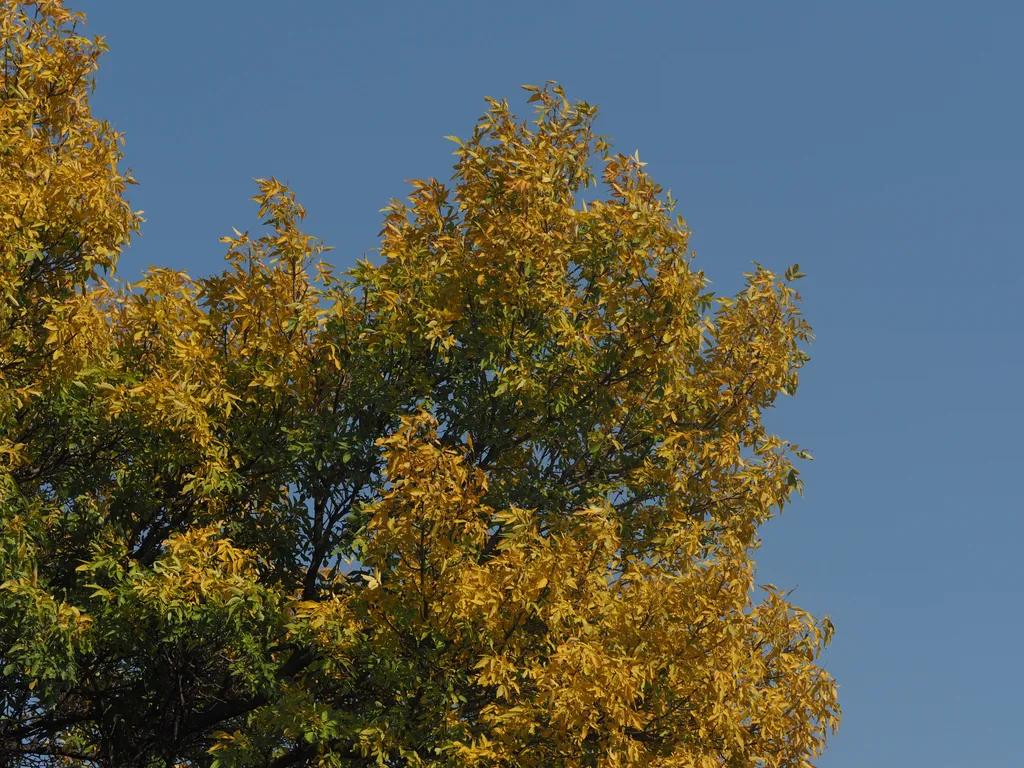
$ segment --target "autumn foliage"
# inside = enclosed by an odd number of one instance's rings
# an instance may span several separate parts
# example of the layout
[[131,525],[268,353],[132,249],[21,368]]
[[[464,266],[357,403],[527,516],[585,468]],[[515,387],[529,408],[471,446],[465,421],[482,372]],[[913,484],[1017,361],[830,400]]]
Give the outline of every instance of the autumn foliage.
[[133,286],[115,281],[111,269],[141,220],[126,203],[119,135],[91,116],[88,101],[103,41],[81,37],[83,20],[55,1],[1,2],[0,128],[0,766],[374,766],[684,768],[809,766],[840,719],[835,684],[817,662],[833,628],[792,605],[783,591],[753,581],[758,529],[799,490],[798,448],[766,431],[761,418],[780,394],[794,394],[810,335],[791,282],[758,265],[734,298],[714,297],[688,249],[688,229],[636,156],[617,155],[593,130],[596,107],[568,101],[557,85],[529,89],[537,120],[521,123],[496,99],[457,150],[452,182],[417,181],[408,200],[385,209],[380,259],[336,274],[324,260],[322,243],[301,231],[304,210],[276,180],[258,180],[259,231],[228,236],[225,269],[206,279],[157,268]]

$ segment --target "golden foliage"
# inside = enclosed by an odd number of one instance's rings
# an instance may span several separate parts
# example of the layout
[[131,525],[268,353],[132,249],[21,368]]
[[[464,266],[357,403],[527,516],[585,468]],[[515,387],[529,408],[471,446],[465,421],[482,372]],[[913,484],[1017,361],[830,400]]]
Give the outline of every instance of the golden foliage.
[[264,234],[228,236],[225,271],[204,279],[156,268],[133,286],[102,277],[141,220],[124,200],[118,135],[90,115],[87,97],[103,42],[78,35],[81,19],[56,2],[4,3],[0,194],[0,570],[1,748],[26,760],[45,755],[69,765],[313,765],[701,767],[810,765],[840,720],[835,685],[818,661],[833,628],[791,605],[785,592],[768,585],[756,592],[752,557],[759,527],[801,487],[793,459],[807,454],[765,430],[762,416],[780,394],[794,394],[810,335],[791,281],[757,265],[737,297],[715,298],[688,248],[689,230],[636,156],[617,155],[593,129],[596,107],[568,100],[559,86],[526,87],[539,112],[534,123],[516,121],[505,101],[493,100],[468,139],[457,141],[453,182],[415,181],[410,199],[385,208],[381,264],[364,261],[340,278],[321,258],[325,248],[301,229],[304,210],[279,181],[257,180]]
[[131,177],[118,171],[120,136],[106,124],[91,117],[88,98],[100,54],[106,49],[102,40],[85,38],[76,32],[84,18],[63,8],[60,2],[18,3],[4,1],[0,13],[0,42],[4,63],[0,78],[0,286],[0,326],[3,330],[3,343],[0,347],[0,379],[14,396],[0,407],[0,418],[11,418],[10,406],[16,407],[37,388],[29,372],[39,367],[41,321],[51,307],[67,299],[74,290],[101,269],[110,269],[140,220],[121,197]]

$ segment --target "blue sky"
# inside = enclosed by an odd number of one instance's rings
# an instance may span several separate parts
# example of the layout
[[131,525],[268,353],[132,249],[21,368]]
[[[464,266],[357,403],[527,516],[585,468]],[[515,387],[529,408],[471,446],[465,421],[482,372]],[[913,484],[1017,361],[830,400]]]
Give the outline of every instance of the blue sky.
[[797,261],[808,275],[799,285],[817,337],[798,395],[780,406],[770,421],[781,435],[813,450],[817,460],[805,466],[806,496],[766,527],[758,577],[796,590],[796,603],[834,619],[838,631],[826,663],[840,683],[845,723],[820,767],[859,768],[864,765],[984,768],[1020,764],[1021,695],[1024,691],[1022,533],[1017,447],[1024,423],[1019,393],[1023,367],[1020,251],[1024,121],[1023,5],[1015,3],[877,2],[675,2],[363,3],[335,2],[71,0],[113,47],[101,71],[94,109],[127,135],[126,157],[140,182],[131,199],[147,213],[142,235],[121,260],[120,277],[136,279],[146,263],[185,269],[197,276],[220,269],[222,235],[255,227],[252,177],[274,175],[291,184],[309,210],[308,229],[336,247],[332,261],[344,268],[374,248],[385,201],[408,191],[403,179],[450,175],[452,145],[441,137],[468,134],[488,95],[506,98],[528,115],[520,84],[559,80],[570,96],[601,105],[599,127],[624,153],[639,150],[654,178],[672,191],[693,231],[697,261],[722,293],[734,290],[753,259],[779,271]]

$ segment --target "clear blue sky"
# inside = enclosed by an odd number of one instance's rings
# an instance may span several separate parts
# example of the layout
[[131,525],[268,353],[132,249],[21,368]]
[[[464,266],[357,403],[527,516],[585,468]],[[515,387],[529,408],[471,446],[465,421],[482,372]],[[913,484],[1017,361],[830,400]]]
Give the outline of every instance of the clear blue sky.
[[734,289],[752,259],[778,270],[798,261],[808,276],[800,285],[817,338],[798,396],[772,416],[779,433],[813,450],[818,460],[805,466],[806,497],[766,528],[759,578],[796,591],[797,602],[815,613],[832,613],[838,632],[826,664],[839,680],[846,720],[821,768],[876,766],[974,768],[1020,766],[1024,681],[1020,469],[1022,341],[1021,235],[1024,168],[1024,4],[921,2],[516,2],[335,2],[70,0],[90,15],[89,33],[107,35],[112,49],[101,71],[95,109],[127,135],[127,159],[142,184],[131,193],[148,220],[118,273],[131,280],[147,262],[204,274],[220,268],[220,236],[254,226],[251,177],[275,175],[291,184],[309,210],[308,229],[336,247],[334,262],[344,268],[375,247],[381,209],[389,197],[405,195],[404,178],[450,175],[452,145],[441,137],[468,134],[488,95],[507,98],[528,114],[518,86],[556,78],[572,96],[601,105],[600,128],[626,153],[638,149],[655,178],[674,193],[692,229],[698,260],[721,292]]

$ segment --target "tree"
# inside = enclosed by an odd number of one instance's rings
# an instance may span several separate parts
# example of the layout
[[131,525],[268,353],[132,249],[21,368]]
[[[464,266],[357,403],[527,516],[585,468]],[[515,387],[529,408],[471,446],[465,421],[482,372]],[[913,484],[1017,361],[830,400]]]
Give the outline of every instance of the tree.
[[[517,123],[506,102],[493,100],[468,139],[457,143],[454,180],[416,182],[408,202],[391,201],[381,234],[384,259],[337,276],[323,259],[323,244],[301,231],[304,210],[277,180],[258,180],[262,234],[234,233],[223,272],[203,280],[159,268],[131,287],[108,273],[141,220],[122,197],[131,176],[118,171],[120,136],[90,115],[88,98],[103,43],[77,34],[82,19],[55,0],[3,4],[0,134],[0,499],[0,764],[83,766],[808,766],[840,719],[834,681],[816,662],[833,628],[797,608],[770,584],[754,594],[756,531],[800,489],[795,447],[766,431],[761,417],[780,394],[793,394],[811,335],[790,282],[757,265],[738,296],[716,299],[688,249],[688,229],[636,156],[618,155],[593,130],[596,107],[567,100],[560,86],[526,87],[539,112],[534,123]],[[600,185],[590,161],[604,165]]]

